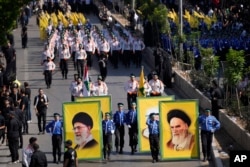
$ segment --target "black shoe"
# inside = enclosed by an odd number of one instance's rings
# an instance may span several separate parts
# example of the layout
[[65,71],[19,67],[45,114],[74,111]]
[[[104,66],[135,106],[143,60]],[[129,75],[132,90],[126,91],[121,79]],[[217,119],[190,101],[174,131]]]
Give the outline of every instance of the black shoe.
[[57,163],[56,160],[53,160],[53,163]]
[[211,156],[208,156],[207,160],[210,161],[212,160]]
[[57,161],[57,164],[60,164],[60,161]]
[[207,160],[207,158],[205,156],[203,159],[203,162],[206,162]]
[[152,163],[155,163],[157,161],[154,159],[153,158]]
[[123,154],[123,150],[121,149],[120,148],[119,154]]
[[134,150],[131,150],[131,155],[134,155]]

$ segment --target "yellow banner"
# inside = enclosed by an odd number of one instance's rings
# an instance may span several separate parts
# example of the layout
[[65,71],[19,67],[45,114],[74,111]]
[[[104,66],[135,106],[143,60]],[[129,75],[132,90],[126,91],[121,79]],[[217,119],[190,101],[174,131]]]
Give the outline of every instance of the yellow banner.
[[159,113],[159,102],[162,101],[169,101],[174,100],[174,96],[162,96],[160,97],[139,97],[137,98],[138,112],[138,131],[139,146],[140,152],[148,152],[150,151],[149,140],[149,135],[148,128],[146,124],[146,121],[150,113]]
[[79,97],[75,98],[75,101],[78,102],[96,101],[100,101],[101,106],[101,110],[103,114],[107,112],[111,112],[111,96],[90,96],[88,97]]
[[91,101],[89,102],[69,102],[63,103],[63,117],[64,125],[65,141],[69,139],[73,140],[73,148],[76,148],[77,152],[78,159],[82,160],[91,159],[102,159],[102,129],[100,103],[99,101]]
[[160,142],[161,158],[169,160],[177,160],[190,159],[199,158],[199,129],[197,120],[198,116],[198,100],[181,100],[179,101],[163,101],[159,103],[160,115],[160,122],[161,126],[160,131]]

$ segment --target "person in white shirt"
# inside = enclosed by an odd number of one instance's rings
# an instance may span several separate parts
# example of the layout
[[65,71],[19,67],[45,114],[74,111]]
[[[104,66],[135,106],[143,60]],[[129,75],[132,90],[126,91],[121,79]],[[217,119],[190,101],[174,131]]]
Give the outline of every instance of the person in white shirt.
[[149,82],[150,87],[151,85],[152,90],[150,94],[150,96],[161,96],[164,91],[164,86],[163,82],[159,79],[158,78],[157,72],[156,74],[155,72],[151,75],[153,75],[153,80],[152,78]]
[[135,58],[135,63],[137,68],[141,66],[142,58],[142,52],[145,48],[145,44],[144,43],[140,38],[136,37],[133,43],[133,51]]
[[147,76],[144,76],[145,81],[144,84],[144,88],[145,96],[148,97],[149,97],[152,90],[152,89],[148,81],[148,80]]
[[71,57],[68,46],[65,44],[63,44],[62,49],[59,53],[60,63],[60,67],[62,75],[63,80],[64,78],[67,79],[68,69],[68,59]]
[[125,36],[125,39],[123,40],[122,47],[122,57],[125,67],[128,68],[130,67],[131,55],[132,48],[132,44],[128,37],[129,36]]
[[52,83],[52,72],[55,70],[56,66],[54,62],[52,61],[51,57],[47,57],[47,61],[43,63],[44,69],[45,82],[47,86],[47,88],[51,88],[50,87]]
[[72,95],[74,96],[74,100],[76,97],[83,97],[83,89],[84,83],[83,85],[82,79],[83,78],[79,77],[78,76],[76,84],[73,89],[73,94]]
[[102,81],[102,77],[100,76],[98,76],[97,80],[94,84],[94,90],[93,94],[96,96],[103,96],[108,95],[108,88],[105,82]]
[[84,69],[85,65],[86,67],[87,61],[87,56],[86,52],[83,48],[83,45],[81,44],[79,44],[79,48],[77,52],[76,53],[75,60],[77,68],[77,70],[79,77],[83,77]]
[[77,80],[79,76],[77,75],[79,74],[74,74],[74,79],[75,80],[71,81],[70,85],[69,90],[71,94],[71,101],[74,102],[74,88],[77,84]]
[[44,48],[44,50],[42,54],[41,63],[42,65],[46,60],[47,62],[47,57],[51,57],[52,61],[54,59],[54,55],[53,51],[49,48],[49,44],[46,44]]
[[121,50],[121,44],[119,40],[118,41],[117,37],[113,36],[112,39],[111,46],[110,44],[111,48],[111,55],[113,64],[115,69],[119,68],[118,67],[118,63],[119,57]]
[[85,49],[87,54],[87,64],[90,69],[92,66],[93,57],[95,52],[95,44],[92,38],[90,37],[92,36],[87,36],[87,38],[86,42],[83,43]]
[[136,102],[137,95],[139,86],[138,82],[135,78],[135,75],[133,74],[130,75],[130,80],[126,82],[124,88],[127,93],[127,100],[128,108],[130,111],[131,107],[132,102]]
[[110,46],[108,42],[106,41],[104,37],[101,37],[101,41],[98,46],[98,53],[100,57],[100,58],[105,57],[107,60],[109,55],[108,54],[110,50]]
[[34,151],[33,146],[33,144],[37,142],[37,138],[36,137],[32,137],[30,138],[29,139],[29,143],[26,148],[25,147],[22,151],[22,167],[29,167],[30,161],[31,161],[31,157]]

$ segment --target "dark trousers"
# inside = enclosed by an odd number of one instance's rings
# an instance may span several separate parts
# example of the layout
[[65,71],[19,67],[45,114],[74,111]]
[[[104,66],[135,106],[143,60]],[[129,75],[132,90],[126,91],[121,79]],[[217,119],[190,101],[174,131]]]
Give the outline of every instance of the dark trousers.
[[52,71],[50,70],[45,70],[44,72],[45,78],[45,82],[47,86],[50,86],[52,82]]
[[[42,109],[39,111],[38,109],[38,115],[37,116],[38,122],[38,126],[39,132],[44,132],[45,131],[46,121],[47,109]],[[42,124],[43,122],[43,126]]]
[[74,67],[74,71],[76,68],[76,63],[75,58],[76,52],[74,50],[71,55]]
[[127,93],[127,99],[128,109],[131,109],[131,104],[132,102],[136,102],[137,94],[131,94]]
[[63,77],[67,78],[68,70],[68,61],[64,59],[60,59],[60,67],[63,78],[65,78]]
[[104,157],[105,159],[107,155],[108,157],[109,158],[112,148],[112,134],[105,134],[105,132],[103,132],[103,151]]
[[26,37],[22,37],[22,48],[26,48],[27,46],[27,42],[28,38]]
[[28,133],[28,121],[27,123],[28,119],[28,112],[29,111],[25,110],[23,112],[23,118],[22,122],[23,128],[23,133]]
[[119,56],[120,51],[116,50],[114,50],[112,56],[112,62],[114,66],[114,68],[118,68],[118,64]]
[[159,148],[159,134],[150,134],[149,137],[149,141],[152,158],[155,160],[158,160]]
[[18,152],[19,146],[19,138],[8,138],[9,150],[10,150],[12,162],[19,160],[19,156]]
[[106,81],[105,80],[107,76],[107,66],[103,67],[100,67],[100,74],[102,77],[102,81]]
[[20,148],[18,147],[22,148],[23,146],[23,140],[22,129],[23,128],[19,129],[19,136],[20,146],[17,147]]
[[86,61],[82,59],[77,59],[76,64],[77,66],[77,70],[79,77],[83,77],[84,73],[84,68],[86,64]]
[[208,131],[203,131],[202,129],[201,134],[202,150],[204,157],[210,157],[211,155],[211,148],[213,136],[213,133]]
[[93,57],[93,56],[92,52],[86,52],[87,56],[87,63],[88,67],[92,67]]
[[131,53],[131,51],[129,50],[124,50],[123,56],[125,67],[130,67]]
[[62,135],[57,135],[53,134],[52,137],[52,148],[53,156],[53,160],[56,161],[56,156],[57,154],[58,158],[57,160],[60,161],[61,161],[61,151],[62,139]]
[[137,67],[141,66],[142,58],[142,51],[138,51],[140,50],[136,51],[135,52],[135,61],[136,67]]
[[131,153],[133,154],[136,150],[136,149],[138,142],[138,129],[136,124],[132,125],[131,124],[131,128],[129,128],[129,145],[131,148]]
[[117,149],[120,145],[120,149],[122,149],[124,146],[124,138],[125,132],[124,125],[117,125],[115,131],[115,145]]

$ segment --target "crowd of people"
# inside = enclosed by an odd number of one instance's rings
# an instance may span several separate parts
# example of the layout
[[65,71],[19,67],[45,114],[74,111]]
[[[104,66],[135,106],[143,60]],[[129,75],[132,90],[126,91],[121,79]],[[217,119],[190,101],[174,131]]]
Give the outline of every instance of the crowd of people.
[[[145,48],[145,45],[140,37],[136,36],[126,29],[122,29],[117,23],[112,27],[104,27],[100,29],[96,26],[92,26],[89,20],[84,24],[79,22],[75,25],[69,20],[69,24],[66,28],[61,22],[55,27],[51,21],[47,29],[48,38],[45,44],[40,63],[43,67],[43,74],[45,79],[45,83],[48,89],[52,86],[52,73],[56,68],[55,61],[59,60],[62,79],[68,79],[68,63],[72,62],[76,73],[73,80],[70,85],[69,89],[71,93],[71,100],[74,101],[76,97],[108,95],[108,87],[105,81],[108,75],[107,70],[107,65],[109,60],[115,69],[122,65],[126,68],[130,67],[133,62],[137,68],[141,67],[142,59],[142,52]],[[13,83],[10,90],[3,86],[2,88],[0,104],[0,137],[2,144],[6,141],[9,147],[11,159],[11,163],[19,163],[19,156],[18,149],[23,148],[22,163],[24,167],[34,167],[40,165],[46,167],[48,164],[46,154],[39,150],[39,146],[35,137],[30,137],[28,147],[23,147],[23,141],[22,136],[29,133],[29,124],[31,120],[30,103],[31,90],[28,82],[24,82],[24,86],[20,87],[17,83]],[[117,153],[123,154],[125,125],[127,125],[129,133],[129,145],[131,148],[131,154],[137,153],[138,135],[138,124],[136,102],[140,89],[140,83],[136,79],[135,75],[131,74],[129,80],[124,85],[124,89],[127,94],[127,104],[129,111],[125,113],[123,102],[116,105],[119,107],[112,118],[110,113],[105,113],[102,123],[103,139],[103,154],[105,160],[110,160],[112,148],[112,135],[115,134],[115,145]],[[40,87],[38,90],[38,95],[34,97],[34,108],[38,121],[38,136],[47,133],[52,134],[52,141],[53,163],[61,163],[62,152],[61,147],[63,139],[62,136],[63,123],[58,113],[54,113],[54,120],[46,124],[47,110],[49,103],[49,98]],[[144,76],[143,90],[146,97],[162,96],[164,92],[164,85],[158,76],[161,71],[161,66],[158,71],[154,71],[147,76]],[[153,163],[158,162],[159,146],[159,121],[155,119],[155,113],[151,113],[146,123],[149,129],[149,141]],[[67,149],[64,154],[64,166],[69,166],[73,164],[77,167],[78,163],[76,150],[72,146],[72,141],[68,140],[64,143]],[[100,68],[100,75],[98,75],[96,82],[92,82],[88,75],[88,69],[92,69],[93,63],[97,63]],[[217,123],[215,128],[212,124],[209,130],[204,124],[205,117],[200,118],[201,125],[204,126],[204,132],[211,133],[209,137],[219,128],[219,124],[214,117],[210,116]],[[43,9],[52,12],[60,7],[61,5],[49,6],[53,4],[48,4]],[[204,144],[204,155],[206,159],[210,155],[210,150],[205,150],[206,144]],[[27,48],[27,41],[23,40],[23,47]],[[160,56],[161,52],[156,50],[156,56]],[[11,50],[12,58],[14,57],[14,50]],[[28,25],[27,19],[23,26]],[[73,124],[77,122],[81,120],[75,120]],[[7,132],[7,139],[4,137]],[[85,85],[85,79],[88,81]],[[208,144],[211,146],[210,140]],[[94,60],[97,56],[97,61]]]

